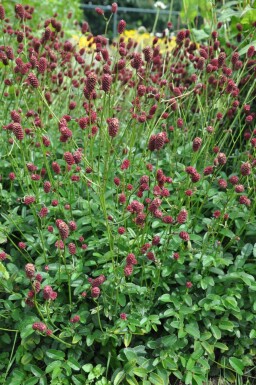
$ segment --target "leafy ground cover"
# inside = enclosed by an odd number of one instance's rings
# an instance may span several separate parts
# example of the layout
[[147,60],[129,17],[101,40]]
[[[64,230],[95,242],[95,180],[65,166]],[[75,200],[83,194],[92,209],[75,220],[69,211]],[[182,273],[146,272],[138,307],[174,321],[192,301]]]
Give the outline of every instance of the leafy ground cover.
[[[1,188],[0,251],[1,383],[11,385],[120,384],[159,385],[184,383],[202,385],[211,377],[223,375],[228,382],[253,383],[255,375],[256,289],[255,149],[256,145],[255,114],[255,24],[251,15],[254,10],[234,1],[233,8],[212,9],[212,23],[199,33],[192,28],[177,31],[175,43],[165,35],[165,48],[161,50],[155,37],[150,46],[139,47],[136,40],[124,40],[125,20],[118,24],[119,39],[109,47],[107,35],[93,37],[93,43],[84,48],[67,37],[56,15],[46,19],[39,29],[33,23],[33,7],[19,4],[10,13],[0,4],[0,20],[3,33],[0,48],[1,70]],[[86,21],[81,25],[84,38],[92,40]],[[98,8],[95,17],[105,17]]]

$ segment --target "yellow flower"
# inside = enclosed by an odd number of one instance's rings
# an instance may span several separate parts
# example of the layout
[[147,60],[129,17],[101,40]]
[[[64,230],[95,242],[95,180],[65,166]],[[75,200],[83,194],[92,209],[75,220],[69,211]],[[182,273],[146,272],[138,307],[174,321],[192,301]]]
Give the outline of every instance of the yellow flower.
[[88,41],[88,37],[84,36],[73,35],[72,38],[78,44],[79,48],[79,49],[86,48],[90,46],[90,48],[94,50],[96,47],[95,43],[92,44],[93,38],[94,37],[90,37]]
[[[152,45],[153,41],[155,37],[150,34],[143,29],[140,33],[138,30],[126,30],[123,34],[124,40],[126,44],[131,38],[137,42],[140,49],[143,49],[145,46]],[[171,39],[162,38],[158,38],[158,44],[160,48],[160,51],[162,54],[175,48],[176,46],[176,37],[171,37]]]

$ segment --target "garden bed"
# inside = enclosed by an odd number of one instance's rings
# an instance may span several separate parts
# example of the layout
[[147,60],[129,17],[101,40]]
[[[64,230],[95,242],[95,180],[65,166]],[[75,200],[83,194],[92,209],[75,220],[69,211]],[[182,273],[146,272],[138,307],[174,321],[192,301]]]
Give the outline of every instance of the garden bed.
[[[34,24],[33,17],[36,12],[32,7],[19,4],[5,15],[5,8],[0,4],[0,21],[3,34],[0,47],[1,85],[1,171],[0,262],[1,370],[0,383],[11,385],[119,384],[142,385],[192,384],[203,385],[211,378],[218,377],[218,383],[253,383],[255,375],[256,329],[256,281],[255,155],[256,143],[255,114],[255,9],[238,4],[210,9],[211,20],[198,32],[189,21],[186,28],[173,32],[170,22],[160,44],[155,36],[145,44],[125,37],[126,23],[123,19],[118,24],[118,39],[110,45],[106,35],[92,36],[87,22],[75,23],[73,38],[67,35],[57,15]],[[95,17],[108,19],[99,8]],[[73,23],[73,15],[69,13],[65,22]],[[118,10],[115,2],[112,6],[112,15]]]

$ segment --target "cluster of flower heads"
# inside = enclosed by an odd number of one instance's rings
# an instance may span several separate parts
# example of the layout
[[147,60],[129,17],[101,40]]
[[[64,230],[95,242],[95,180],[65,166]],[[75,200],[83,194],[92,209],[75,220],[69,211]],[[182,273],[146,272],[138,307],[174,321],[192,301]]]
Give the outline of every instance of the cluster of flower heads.
[[34,306],[34,302],[35,296],[37,296],[41,291],[42,290],[42,295],[44,300],[48,301],[52,301],[56,299],[57,297],[57,292],[53,290],[51,286],[50,285],[46,285],[42,288],[41,289],[41,284],[43,279],[42,275],[38,273],[36,274],[35,268],[34,264],[30,263],[26,264],[25,269],[26,276],[30,279],[32,288],[29,291],[27,295],[26,302],[28,306],[32,307]]
[[101,293],[100,286],[105,282],[106,278],[104,275],[101,275],[94,279],[92,278],[88,278],[88,281],[91,285],[91,294],[92,298],[93,298],[97,299],[100,295]]
[[33,330],[37,331],[48,336],[52,335],[52,330],[47,328],[46,324],[42,322],[34,322],[32,326]]
[[[77,231],[78,226],[72,216],[71,202],[62,203],[58,189],[82,180],[94,195],[93,180],[97,182],[107,176],[94,173],[103,156],[100,152],[103,141],[110,144],[110,156],[118,150],[130,127],[135,126],[139,130],[152,124],[152,130],[146,134],[143,148],[152,163],[148,163],[144,175],[133,176],[134,159],[128,142],[114,165],[115,177],[111,174],[117,193],[117,204],[130,214],[131,223],[138,232],[157,219],[164,227],[172,226],[173,234],[178,234],[184,248],[190,240],[188,221],[193,215],[192,205],[183,205],[178,210],[173,203],[172,194],[179,192],[173,171],[169,172],[165,165],[154,168],[155,157],[164,157],[175,142],[173,134],[186,141],[188,133],[192,130],[181,112],[187,98],[194,98],[188,108],[194,115],[201,112],[196,98],[205,95],[210,99],[217,95],[226,95],[227,108],[214,108],[209,125],[190,136],[190,159],[197,159],[184,165],[185,196],[189,198],[196,192],[196,184],[203,179],[212,182],[221,192],[231,190],[240,205],[251,206],[246,180],[254,171],[255,165],[256,131],[254,127],[256,113],[253,104],[243,103],[241,95],[248,88],[255,74],[255,49],[252,45],[247,51],[245,62],[238,52],[238,47],[229,43],[225,46],[221,46],[217,30],[212,32],[208,45],[192,42],[189,29],[179,31],[172,52],[168,51],[169,38],[165,36],[166,52],[162,54],[157,37],[140,52],[136,41],[123,36],[127,23],[122,19],[118,25],[119,40],[109,47],[106,36],[91,36],[87,22],[82,23],[81,31],[88,42],[87,48],[81,48],[65,39],[61,24],[55,16],[45,21],[41,38],[28,26],[33,14],[33,7],[16,4],[15,15],[19,23],[11,25],[5,14],[4,6],[0,5],[0,19],[3,23],[3,31],[12,43],[0,46],[0,60],[7,70],[4,80],[4,97],[8,101],[12,96],[13,88],[16,97],[21,97],[21,91],[15,84],[21,84],[25,91],[40,98],[47,107],[47,114],[52,123],[50,128],[43,107],[34,104],[34,110],[22,104],[15,110],[10,110],[7,120],[2,128],[8,145],[21,149],[28,144],[37,154],[26,161],[24,173],[32,186],[36,185],[44,194],[40,201],[32,188],[19,202],[30,210],[35,210],[43,225],[49,217],[53,222],[47,223],[47,230],[58,238],[54,244],[57,250],[75,259],[80,252],[87,249],[84,239]],[[234,171],[227,151],[216,145],[206,158],[207,163],[196,161],[204,151],[208,152],[208,138],[215,135],[226,121],[231,125],[235,122],[239,113],[244,140],[248,151]],[[33,262],[25,265],[25,273],[31,284],[25,303],[32,307],[38,295],[45,301],[55,301],[57,294],[49,284],[42,287],[42,275],[37,273]],[[150,234],[150,241],[139,246],[141,255],[153,263],[158,261],[157,251],[161,244],[161,236]],[[139,253],[128,252],[122,267],[124,277],[131,277],[136,265],[140,264]],[[89,278],[91,298],[98,299],[106,277],[101,275],[95,278]],[[58,97],[67,94],[67,106],[56,119],[54,103]],[[3,177],[13,185],[21,179],[18,167]],[[222,208],[212,212],[213,220],[229,220],[229,214]],[[52,333],[43,322],[35,322],[32,328],[47,335]],[[114,95],[115,102],[106,115],[102,100],[110,101]],[[88,161],[88,154],[95,147],[98,156]],[[69,321],[73,324],[80,323],[80,315],[74,315]],[[126,234],[126,226],[119,226],[117,231],[121,236]],[[26,250],[27,244],[21,241],[17,244],[21,252]],[[237,42],[242,40],[241,27],[237,25]],[[5,251],[0,251],[0,260],[5,261],[9,257]],[[112,3],[111,13],[117,13],[117,3]],[[66,217],[59,214],[59,207],[68,213]],[[109,214],[107,219],[116,226],[113,216]],[[180,258],[179,252],[173,252],[174,261]],[[104,15],[103,9],[96,8],[97,15]],[[130,94],[132,99],[127,107],[125,100]],[[120,313],[120,318],[125,321],[127,313]],[[187,281],[186,288],[192,288],[192,282]],[[57,153],[55,149],[56,143],[61,150]],[[88,293],[82,292],[81,297],[85,298]],[[119,95],[115,95],[116,89],[121,90]],[[227,170],[227,177],[220,173]]]

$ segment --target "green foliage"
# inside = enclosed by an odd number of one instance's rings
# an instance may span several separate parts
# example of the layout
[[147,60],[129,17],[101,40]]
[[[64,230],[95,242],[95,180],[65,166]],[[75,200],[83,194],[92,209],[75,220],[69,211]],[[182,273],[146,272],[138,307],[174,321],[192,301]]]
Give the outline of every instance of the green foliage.
[[[0,297],[0,383],[11,385],[119,385],[165,385],[181,381],[187,385],[204,385],[209,377],[224,375],[228,382],[248,380],[255,375],[256,298],[255,187],[255,66],[253,8],[236,3],[214,8],[200,1],[200,12],[204,19],[213,19],[200,30],[194,29],[177,34],[176,43],[167,39],[163,50],[154,42],[149,60],[134,40],[124,45],[122,39],[111,47],[104,37],[90,40],[89,32],[84,32],[79,42],[69,38],[74,25],[62,3],[53,1],[47,18],[59,12],[62,30],[55,15],[45,29],[41,5],[36,2],[33,17],[24,19],[5,4],[8,21],[1,20],[2,35],[0,44],[2,99],[0,114],[1,142]],[[188,24],[192,24],[193,6],[185,2],[187,16],[192,14]],[[16,33],[10,33],[9,24]]]

